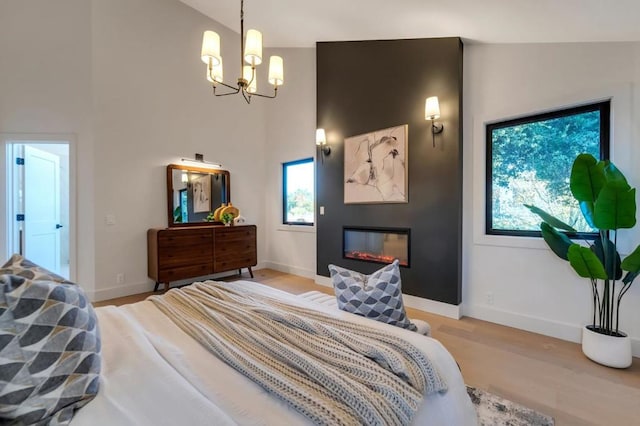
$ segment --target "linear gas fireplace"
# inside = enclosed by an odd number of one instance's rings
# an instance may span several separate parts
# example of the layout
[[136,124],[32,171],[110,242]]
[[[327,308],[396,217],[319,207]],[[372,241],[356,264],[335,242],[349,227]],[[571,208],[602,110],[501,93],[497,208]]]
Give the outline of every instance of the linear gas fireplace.
[[394,259],[399,259],[399,264],[406,267],[410,267],[410,230],[405,228],[375,228],[353,227],[343,227],[343,257],[346,258],[378,263],[388,264],[392,263]]

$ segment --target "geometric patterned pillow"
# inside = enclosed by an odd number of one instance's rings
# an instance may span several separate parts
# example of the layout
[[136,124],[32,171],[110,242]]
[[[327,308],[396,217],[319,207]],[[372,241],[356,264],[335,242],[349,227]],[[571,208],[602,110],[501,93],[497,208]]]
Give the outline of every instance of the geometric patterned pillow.
[[345,311],[414,331],[418,330],[406,315],[402,297],[399,262],[396,258],[394,262],[369,275],[363,274],[333,265],[328,265],[339,308]]
[[15,424],[69,424],[75,410],[89,402],[98,393],[100,366],[100,337],[95,313],[80,286],[74,284],[32,280],[16,275],[0,275],[0,419]]
[[14,254],[0,269],[0,275],[8,274],[21,276],[33,280],[38,280],[53,281],[61,283],[68,283],[73,284],[73,283],[58,275],[26,259],[19,254]]

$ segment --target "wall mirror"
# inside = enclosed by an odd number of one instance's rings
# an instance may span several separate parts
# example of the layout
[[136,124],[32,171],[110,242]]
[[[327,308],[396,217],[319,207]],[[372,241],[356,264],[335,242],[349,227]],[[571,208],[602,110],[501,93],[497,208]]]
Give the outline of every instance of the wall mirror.
[[194,166],[171,164],[167,166],[168,220],[168,226],[171,227],[204,225],[218,223],[207,220],[207,216],[222,204],[230,202],[230,175],[228,171],[215,169],[201,168]]

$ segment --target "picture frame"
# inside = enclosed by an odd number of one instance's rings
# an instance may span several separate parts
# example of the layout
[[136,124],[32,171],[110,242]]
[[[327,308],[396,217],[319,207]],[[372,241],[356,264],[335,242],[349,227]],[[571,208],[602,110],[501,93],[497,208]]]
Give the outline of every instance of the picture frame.
[[408,203],[408,125],[404,124],[346,138],[344,142],[344,204],[351,204]]
[[192,181],[193,201],[193,209],[194,213],[211,212],[211,176],[207,174],[197,178]]

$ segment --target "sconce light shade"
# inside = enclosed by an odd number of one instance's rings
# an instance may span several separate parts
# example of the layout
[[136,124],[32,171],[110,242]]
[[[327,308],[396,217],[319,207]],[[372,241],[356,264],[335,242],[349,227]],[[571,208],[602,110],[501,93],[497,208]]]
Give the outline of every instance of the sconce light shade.
[[316,129],[316,145],[325,145],[326,143],[326,136],[325,131],[323,128],[320,128]]
[[321,158],[323,164],[324,161],[324,157],[329,155],[331,153],[331,149],[327,143],[325,131],[323,128],[317,128],[316,131],[316,144],[319,149],[320,147],[321,154]]
[[435,134],[440,134],[443,130],[443,124],[433,121],[440,117],[440,111],[438,97],[436,96],[426,98],[425,107],[425,120],[431,120],[431,129],[432,133],[433,147],[435,147]]
[[425,120],[434,120],[440,118],[440,111],[438,97],[436,96],[426,98],[425,109]]

